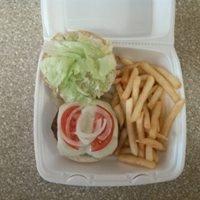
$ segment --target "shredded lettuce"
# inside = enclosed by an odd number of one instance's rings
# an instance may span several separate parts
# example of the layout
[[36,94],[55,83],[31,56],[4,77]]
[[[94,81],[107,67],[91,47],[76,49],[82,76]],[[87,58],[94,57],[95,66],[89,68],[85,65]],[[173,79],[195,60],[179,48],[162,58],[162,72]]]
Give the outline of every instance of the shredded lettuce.
[[87,34],[84,34],[80,32],[72,32],[58,40],[51,40],[45,44],[43,50],[45,55],[40,64],[40,68],[44,76],[47,80],[51,87],[56,88],[62,98],[67,102],[71,102],[76,101],[84,103],[88,103],[101,96],[110,89],[111,85],[114,80],[115,76],[115,71],[116,63],[115,58],[112,52],[112,47],[111,43],[107,41],[103,42],[99,39],[92,37]]

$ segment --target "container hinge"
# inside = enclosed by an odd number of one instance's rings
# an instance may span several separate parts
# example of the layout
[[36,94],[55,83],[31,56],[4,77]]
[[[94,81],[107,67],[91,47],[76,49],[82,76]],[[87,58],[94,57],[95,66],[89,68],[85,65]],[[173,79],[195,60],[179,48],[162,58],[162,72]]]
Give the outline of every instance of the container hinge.
[[174,44],[172,43],[165,43],[157,42],[153,42],[143,41],[145,42],[139,41],[128,41],[128,40],[126,41],[122,40],[124,41],[120,40],[121,41],[117,40],[112,40],[114,46],[119,47],[117,46],[122,47],[130,47],[137,46],[135,47],[147,46],[145,47],[151,46],[155,46],[153,47],[160,46],[174,46]]

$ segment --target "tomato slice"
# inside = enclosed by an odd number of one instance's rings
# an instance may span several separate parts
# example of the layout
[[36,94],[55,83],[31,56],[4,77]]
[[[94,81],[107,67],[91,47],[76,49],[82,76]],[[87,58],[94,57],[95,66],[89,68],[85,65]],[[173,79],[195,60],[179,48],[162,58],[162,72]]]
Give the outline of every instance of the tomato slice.
[[[63,131],[62,137],[67,144],[76,149],[79,149],[80,145],[80,141],[77,135],[76,134],[76,127],[77,121],[81,113],[80,109],[76,114],[75,114],[72,116],[70,122],[68,122],[71,113],[78,108],[80,107],[78,106],[73,106],[64,111],[64,112],[61,118],[61,125],[62,133]],[[69,124],[69,127],[66,127],[67,124]]]
[[[81,145],[81,142],[76,133],[76,128],[77,122],[81,114],[81,111],[80,106],[72,106],[65,110],[62,115],[61,120],[61,126],[62,132],[61,136],[66,143],[72,147],[76,149],[79,149]],[[93,131],[95,131],[97,124],[97,122],[99,119],[106,120],[106,125],[102,132],[97,137],[90,145],[91,145],[91,151],[98,151],[106,147],[110,142],[113,136],[114,122],[112,115],[104,108],[100,106],[97,106],[94,123],[93,126]]]
[[[95,118],[95,122],[96,121],[101,118],[107,120],[107,122],[108,122],[110,119],[111,123],[107,123],[105,129],[104,130],[91,144],[91,151],[98,151],[104,148],[109,144],[111,140],[113,135],[114,125],[114,121],[112,116],[107,110],[100,106],[98,106],[99,110],[98,108]],[[109,133],[107,137],[103,140],[100,139],[102,135],[104,135],[107,130]],[[102,110],[104,112],[99,112]],[[95,128],[95,125],[94,126]]]

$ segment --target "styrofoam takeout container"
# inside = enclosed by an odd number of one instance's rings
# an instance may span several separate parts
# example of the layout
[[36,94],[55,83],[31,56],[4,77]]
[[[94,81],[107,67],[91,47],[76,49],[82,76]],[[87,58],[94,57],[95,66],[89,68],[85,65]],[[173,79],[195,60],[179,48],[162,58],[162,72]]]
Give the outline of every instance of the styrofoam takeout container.
[[[71,30],[82,29],[92,31],[110,39],[113,41],[115,53],[136,60],[145,60],[163,66],[180,79],[183,85],[181,68],[174,46],[174,29],[175,7],[175,0],[77,0],[41,0],[41,9],[43,24],[44,36],[44,40],[47,40],[57,33]],[[179,176],[183,169],[185,160],[186,134],[186,114],[185,107],[177,117],[170,132],[169,144],[167,152],[161,153],[158,166],[152,170],[140,167],[134,167],[118,162],[115,157],[109,157],[99,162],[90,164],[77,163],[69,160],[59,154],[56,146],[56,142],[50,129],[52,121],[57,111],[57,108],[53,101],[49,90],[44,84],[38,68],[37,75],[35,93],[34,118],[34,140],[37,168],[41,176],[47,181],[71,185],[98,186],[110,186],[135,185],[167,181],[174,179]],[[184,86],[178,91],[184,99]],[[169,98],[165,100],[169,107],[173,104]]]

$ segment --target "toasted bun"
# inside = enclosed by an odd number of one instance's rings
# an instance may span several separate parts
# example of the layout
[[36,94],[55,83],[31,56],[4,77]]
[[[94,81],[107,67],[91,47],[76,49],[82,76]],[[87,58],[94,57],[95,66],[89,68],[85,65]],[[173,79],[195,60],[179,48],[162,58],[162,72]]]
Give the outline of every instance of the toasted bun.
[[65,35],[66,36],[70,33],[77,33],[77,34],[81,33],[81,34],[86,36],[92,39],[101,41],[103,43],[101,44],[106,44],[107,42],[107,40],[106,40],[100,36],[94,33],[87,31],[79,30],[77,31],[73,31],[65,33],[64,34],[58,33],[52,37],[52,41],[53,40],[61,41],[65,39]]

